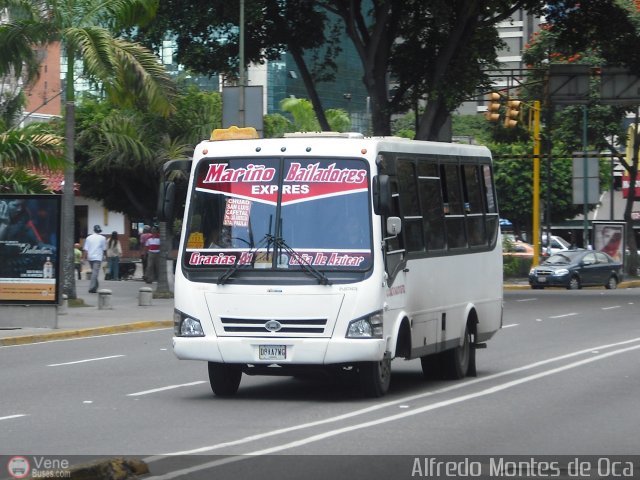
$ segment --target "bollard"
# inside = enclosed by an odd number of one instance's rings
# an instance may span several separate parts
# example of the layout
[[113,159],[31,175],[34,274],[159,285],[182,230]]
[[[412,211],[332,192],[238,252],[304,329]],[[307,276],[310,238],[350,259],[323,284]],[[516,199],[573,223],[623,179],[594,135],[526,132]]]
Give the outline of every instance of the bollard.
[[139,290],[139,306],[149,306],[153,303],[152,302],[153,291],[151,287],[141,287]]
[[58,307],[57,311],[58,315],[66,315],[68,312],[68,295],[66,294],[62,294],[62,301],[58,306]]
[[99,289],[98,292],[98,309],[102,310],[103,309],[112,309],[112,291],[108,289]]

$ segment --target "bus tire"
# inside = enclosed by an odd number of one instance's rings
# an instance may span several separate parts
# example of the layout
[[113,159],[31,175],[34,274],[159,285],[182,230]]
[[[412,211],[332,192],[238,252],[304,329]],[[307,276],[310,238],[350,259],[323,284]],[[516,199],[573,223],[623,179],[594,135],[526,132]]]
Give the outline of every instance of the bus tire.
[[368,397],[380,397],[385,395],[389,390],[391,378],[391,359],[390,355],[387,351],[381,361],[368,362],[364,362],[359,365],[358,372],[361,390],[364,395]]
[[475,353],[473,348],[471,346],[471,337],[468,325],[466,325],[464,333],[464,339],[463,344],[456,347],[450,350],[443,352],[443,372],[446,379],[456,380],[464,378],[468,373],[472,361],[471,356]]
[[216,396],[227,397],[235,395],[238,389],[241,380],[242,372],[240,365],[236,365],[212,362],[208,362],[208,372],[211,389]]

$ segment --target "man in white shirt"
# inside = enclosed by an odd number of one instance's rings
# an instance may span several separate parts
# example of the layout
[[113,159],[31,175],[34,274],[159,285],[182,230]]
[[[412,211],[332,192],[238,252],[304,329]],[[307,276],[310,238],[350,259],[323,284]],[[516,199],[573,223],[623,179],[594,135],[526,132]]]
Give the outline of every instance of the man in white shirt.
[[99,283],[98,280],[99,270],[107,248],[106,242],[106,238],[100,234],[102,231],[100,225],[95,225],[93,229],[94,233],[88,236],[85,240],[83,248],[84,258],[89,261],[91,268],[91,278],[89,288],[89,293],[96,293],[98,288]]

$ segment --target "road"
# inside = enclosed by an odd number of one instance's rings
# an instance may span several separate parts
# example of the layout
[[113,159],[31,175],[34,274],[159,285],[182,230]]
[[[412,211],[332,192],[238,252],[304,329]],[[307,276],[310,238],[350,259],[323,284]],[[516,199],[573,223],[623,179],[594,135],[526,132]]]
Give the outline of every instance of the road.
[[[628,456],[640,453],[639,409],[640,384],[640,289],[614,290],[586,289],[579,291],[554,290],[505,292],[504,328],[478,354],[478,377],[456,382],[423,381],[419,361],[394,360],[391,392],[382,399],[362,399],[354,386],[319,380],[244,376],[237,396],[229,400],[212,396],[203,363],[176,360],[171,349],[168,329],[0,348],[0,455],[93,456],[134,455],[145,459],[157,478],[211,478],[214,469],[250,469],[257,457],[235,456],[252,454],[276,463],[259,467],[262,473],[282,467],[283,460],[304,459],[304,466],[287,468],[293,479],[301,476],[302,469],[318,471],[330,464],[353,469],[355,460],[333,455],[375,455],[366,464],[375,471],[377,462],[401,462],[400,470],[413,466],[404,456],[463,455],[567,455]],[[330,462],[310,459],[305,455],[332,455]],[[202,455],[197,457],[165,457],[177,453]],[[270,475],[288,478],[275,470]]]

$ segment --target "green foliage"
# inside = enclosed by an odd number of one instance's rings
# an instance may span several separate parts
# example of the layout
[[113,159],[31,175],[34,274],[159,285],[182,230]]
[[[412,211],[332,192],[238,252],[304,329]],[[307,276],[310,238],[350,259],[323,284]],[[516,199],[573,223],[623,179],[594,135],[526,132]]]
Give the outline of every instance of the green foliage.
[[47,186],[43,177],[20,168],[8,168],[0,167],[0,193],[34,194],[51,193]]
[[[320,125],[310,101],[306,99],[296,98],[285,98],[280,103],[280,108],[291,115],[293,119],[291,123],[294,131],[309,132],[321,131]],[[350,131],[351,123],[348,114],[344,109],[330,109],[326,111],[326,115],[331,131],[342,132]],[[276,117],[272,120],[280,122],[279,125],[274,124],[273,126],[287,127],[280,119]]]
[[45,167],[53,169],[62,169],[65,165],[63,154],[63,142],[61,137],[53,133],[48,125],[39,123],[32,123],[23,128],[11,129],[0,134],[0,167]]
[[295,129],[291,121],[279,113],[274,114],[269,114],[264,116],[264,137],[269,138],[282,137],[285,133],[294,131]]

